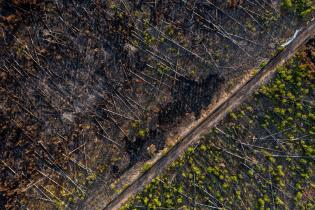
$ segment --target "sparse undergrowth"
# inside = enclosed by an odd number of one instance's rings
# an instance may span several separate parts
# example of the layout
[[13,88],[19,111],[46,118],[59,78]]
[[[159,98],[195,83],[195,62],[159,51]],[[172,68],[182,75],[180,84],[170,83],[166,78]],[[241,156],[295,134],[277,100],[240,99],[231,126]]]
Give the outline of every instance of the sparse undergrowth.
[[121,209],[258,209],[315,209],[314,197],[315,193],[314,168],[315,147],[314,143],[315,129],[315,97],[315,68],[314,64],[315,58],[314,39],[307,46],[285,65],[278,69],[275,78],[268,84],[262,87],[246,102],[237,110],[230,113],[223,122],[202,139],[200,143],[189,148],[183,157],[175,162],[160,176],[155,178],[142,192],[138,194]]
[[[211,102],[216,92],[228,85],[232,87],[245,72],[263,60],[268,60],[274,51],[304,23],[305,19],[293,17],[287,18],[288,13],[280,11],[280,0],[274,1],[272,5],[267,1],[187,1],[177,0],[155,1],[125,1],[117,0],[97,1],[64,1],[8,0],[0,2],[0,110],[0,209],[71,209],[90,196],[102,194],[109,199],[123,189],[112,189],[119,177],[138,163],[149,159],[165,147],[166,138],[170,130],[176,130],[178,123],[190,124],[193,119],[184,119],[187,113],[194,114],[197,119],[200,114]],[[141,169],[148,170],[151,166],[147,164]]]
[[315,6],[314,7],[314,2],[311,0],[282,0],[282,5],[284,9],[290,12],[292,12],[298,15],[303,18],[311,14],[314,10]]

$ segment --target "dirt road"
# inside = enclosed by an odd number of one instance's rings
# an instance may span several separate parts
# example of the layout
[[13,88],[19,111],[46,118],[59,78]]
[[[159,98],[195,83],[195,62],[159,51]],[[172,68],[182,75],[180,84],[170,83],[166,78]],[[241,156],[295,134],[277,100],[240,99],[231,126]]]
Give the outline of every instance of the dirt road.
[[[90,199],[86,200],[81,207],[85,209],[118,209],[130,198],[143,189],[146,185],[150,183],[153,178],[160,174],[166,167],[180,156],[186,149],[190,145],[198,141],[201,136],[209,132],[209,129],[216,125],[221,120],[225,117],[227,113],[234,109],[245,100],[261,85],[268,81],[274,74],[278,66],[282,65],[302,46],[312,37],[315,35],[315,20],[309,24],[307,28],[300,32],[290,44],[286,46],[284,50],[278,54],[263,68],[254,76],[237,90],[233,93],[222,103],[204,118],[198,125],[193,128],[175,145],[171,148],[167,154],[162,157],[147,171],[139,177],[132,183],[110,202],[106,205],[102,199],[102,193],[93,195]],[[101,185],[98,191],[101,192],[102,187]]]

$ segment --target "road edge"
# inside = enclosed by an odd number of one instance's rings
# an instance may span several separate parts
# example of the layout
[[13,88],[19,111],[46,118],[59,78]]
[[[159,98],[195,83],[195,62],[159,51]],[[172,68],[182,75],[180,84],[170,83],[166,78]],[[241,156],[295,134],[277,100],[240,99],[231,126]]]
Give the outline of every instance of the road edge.
[[[121,207],[134,195],[143,189],[147,185],[150,183],[153,178],[162,173],[162,171],[180,156],[192,144],[197,142],[201,136],[205,134],[221,120],[225,117],[227,113],[234,109],[250,96],[260,86],[268,81],[273,76],[276,71],[277,67],[282,65],[294,55],[296,51],[306,43],[311,37],[315,35],[315,21],[312,21],[309,26],[299,33],[293,41],[284,48],[284,50],[279,53],[268,62],[266,66],[261,69],[256,75],[251,78],[223,101],[223,102],[205,117],[198,125],[194,127],[163,156],[152,165],[150,169],[149,169],[135,180],[102,209],[107,210],[115,210]],[[91,209],[88,203],[82,209]]]

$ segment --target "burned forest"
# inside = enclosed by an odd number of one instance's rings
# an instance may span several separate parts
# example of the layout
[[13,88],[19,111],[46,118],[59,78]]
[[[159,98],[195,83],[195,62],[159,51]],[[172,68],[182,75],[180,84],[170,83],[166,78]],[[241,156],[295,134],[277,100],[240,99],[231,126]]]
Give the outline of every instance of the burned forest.
[[[310,0],[224,0],[157,0],[153,1],[133,0],[93,0],[89,1],[59,0],[5,0],[0,3],[0,209],[103,209],[133,181],[150,168],[150,161],[156,161],[181,140],[183,135],[205,117],[222,100],[267,64],[269,60],[281,53],[299,33],[314,23],[314,2]],[[93,205],[95,195],[101,191],[102,203]]]

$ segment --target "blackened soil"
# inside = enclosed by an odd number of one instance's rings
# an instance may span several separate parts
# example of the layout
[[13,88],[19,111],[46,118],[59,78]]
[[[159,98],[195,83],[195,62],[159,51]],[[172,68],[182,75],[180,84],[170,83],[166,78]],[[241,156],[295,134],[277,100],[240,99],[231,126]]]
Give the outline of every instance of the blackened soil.
[[209,105],[213,97],[214,92],[218,89],[223,80],[218,74],[213,75],[209,74],[205,79],[200,81],[200,82],[184,78],[180,78],[176,85],[174,90],[172,93],[173,101],[169,103],[160,110],[163,110],[159,113],[158,120],[160,125],[168,124],[176,121],[180,117],[187,113],[191,113],[191,112],[195,113],[195,117],[199,117],[201,110]]
[[150,155],[146,149],[148,147],[153,144],[154,146],[155,144],[156,149],[159,150],[163,149],[165,144],[165,137],[164,132],[163,132],[159,129],[160,128],[150,129],[148,135],[142,138],[140,137],[136,137],[134,141],[130,141],[126,139],[126,148],[128,153],[130,157],[130,167],[140,160],[148,160],[150,157]]
[[153,144],[157,150],[163,149],[165,145],[165,141],[166,137],[164,133],[164,129],[169,131],[169,127],[174,126],[174,122],[182,117],[187,113],[194,113],[197,118],[199,117],[202,109],[208,106],[211,102],[213,98],[214,93],[220,86],[224,80],[224,79],[217,74],[209,74],[204,80],[198,81],[191,80],[183,77],[180,77],[175,86],[172,92],[173,100],[160,109],[161,110],[157,115],[157,121],[154,123],[160,126],[155,126],[149,130],[149,134],[143,138],[136,137],[134,141],[126,140],[127,144],[127,151],[130,157],[130,166],[131,166],[140,160],[146,160],[150,158],[150,154],[148,154],[147,148]]
[[8,201],[6,197],[0,192],[0,209],[5,209],[5,205]]

